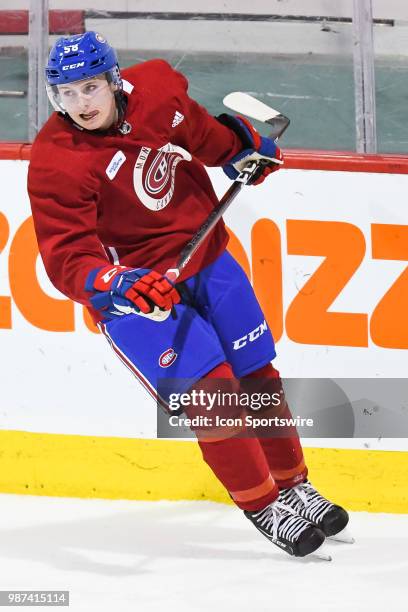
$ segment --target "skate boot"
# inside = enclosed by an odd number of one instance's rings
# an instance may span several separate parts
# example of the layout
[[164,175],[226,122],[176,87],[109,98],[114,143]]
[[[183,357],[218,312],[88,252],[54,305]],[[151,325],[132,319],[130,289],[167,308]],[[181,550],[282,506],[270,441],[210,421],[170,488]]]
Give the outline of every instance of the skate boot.
[[317,491],[307,479],[306,481],[292,488],[280,490],[278,501],[292,508],[295,513],[311,522],[323,531],[326,537],[334,536],[345,528],[349,520],[348,513],[341,507],[332,503],[321,495]]
[[261,510],[255,511],[244,511],[245,516],[249,519],[262,534],[279,547],[290,555],[298,557],[303,557],[317,550],[323,543],[325,539],[324,533],[312,523],[298,515],[289,507],[277,500]]

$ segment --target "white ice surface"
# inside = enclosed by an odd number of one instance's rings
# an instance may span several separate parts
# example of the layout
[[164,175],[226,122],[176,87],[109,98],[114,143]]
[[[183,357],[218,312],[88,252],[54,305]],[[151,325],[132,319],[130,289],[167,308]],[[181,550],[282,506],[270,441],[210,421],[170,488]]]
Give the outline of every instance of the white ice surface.
[[1,520],[0,543],[0,590],[58,589],[70,591],[70,607],[66,610],[109,612],[151,611],[184,612],[252,611],[375,612],[405,610],[408,592],[408,515],[353,513],[350,530],[356,539],[355,545],[332,543],[326,545],[333,557],[332,563],[310,559],[298,560],[290,557],[263,538],[236,508],[208,502],[144,502],[85,500],[5,495],[0,495]]

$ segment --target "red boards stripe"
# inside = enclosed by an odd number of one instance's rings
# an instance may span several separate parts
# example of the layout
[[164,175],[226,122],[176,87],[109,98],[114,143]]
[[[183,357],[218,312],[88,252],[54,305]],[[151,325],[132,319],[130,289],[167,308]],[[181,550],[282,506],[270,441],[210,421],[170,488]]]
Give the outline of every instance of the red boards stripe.
[[[49,30],[50,34],[78,34],[85,31],[85,15],[84,11],[78,10],[51,10],[49,13]],[[27,10],[0,10],[0,35],[28,34],[28,28],[29,18]]]

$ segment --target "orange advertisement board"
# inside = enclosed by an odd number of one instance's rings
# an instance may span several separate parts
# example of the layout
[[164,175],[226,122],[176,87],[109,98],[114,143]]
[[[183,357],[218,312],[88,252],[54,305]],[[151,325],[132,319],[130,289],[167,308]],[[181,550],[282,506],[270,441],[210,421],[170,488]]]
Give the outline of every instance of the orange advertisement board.
[[[294,152],[287,154],[287,167],[256,188],[246,187],[226,215],[231,238],[229,248],[250,277],[277,343],[278,356],[276,365],[284,377],[405,377],[408,367],[408,207],[406,203],[408,160],[402,157]],[[0,161],[2,196],[0,207],[0,330],[3,384],[10,408],[7,419],[0,427],[67,433],[117,434],[153,437],[155,414],[151,409],[151,401],[111,354],[81,306],[75,305],[54,289],[47,278],[39,256],[25,187],[30,147],[16,145],[13,153],[10,145]],[[123,385],[123,394],[130,399],[123,402],[121,422],[115,422],[113,433],[109,407],[114,395],[112,380]],[[229,184],[220,169],[209,169],[215,187],[220,196]],[[83,414],[84,403],[92,414],[86,419]],[[95,410],[98,414],[97,426],[91,422]],[[96,388],[99,408],[93,406]],[[41,406],[37,413],[30,411],[32,405]],[[139,408],[138,421],[133,411],[136,404]],[[44,372],[48,393],[44,394]],[[27,387],[20,386],[23,377]],[[26,400],[29,388],[31,401]],[[54,410],[59,407],[58,420]]]

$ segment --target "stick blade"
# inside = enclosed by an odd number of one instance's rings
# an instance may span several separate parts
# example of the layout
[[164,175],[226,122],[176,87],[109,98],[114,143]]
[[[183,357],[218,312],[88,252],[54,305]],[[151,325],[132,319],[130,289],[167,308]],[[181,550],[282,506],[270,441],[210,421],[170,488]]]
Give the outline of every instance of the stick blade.
[[278,111],[250,95],[243,92],[232,92],[224,97],[223,102],[224,105],[234,111],[246,115],[251,118],[272,126],[272,132],[271,136],[276,137],[280,136],[286,129],[289,126],[290,120]]

